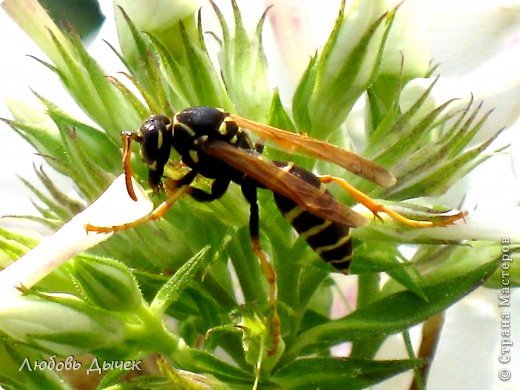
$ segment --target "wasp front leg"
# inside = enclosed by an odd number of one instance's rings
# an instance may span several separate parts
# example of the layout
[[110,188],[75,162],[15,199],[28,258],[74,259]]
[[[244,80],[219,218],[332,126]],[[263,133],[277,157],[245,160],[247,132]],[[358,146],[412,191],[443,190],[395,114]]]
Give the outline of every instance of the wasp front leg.
[[341,178],[329,175],[324,175],[319,177],[320,181],[325,184],[333,182],[338,184],[345,190],[358,202],[362,204],[370,210],[374,215],[376,217],[382,220],[380,213],[385,213],[395,220],[405,225],[417,228],[436,227],[442,227],[450,225],[466,216],[466,212],[462,211],[454,215],[448,216],[442,216],[442,219],[435,221],[422,221],[410,219],[399,213],[374,200],[364,193],[351,185],[348,182]]
[[162,203],[149,214],[143,217],[131,222],[119,225],[109,226],[96,226],[89,224],[85,225],[87,232],[108,233],[130,229],[146,223],[150,221],[157,220],[164,216],[166,213],[178,199],[184,195],[190,189],[189,184],[193,181],[196,176],[196,172],[191,171],[178,180],[167,179],[164,186],[168,195],[168,199]]
[[85,228],[87,232],[106,233],[110,233],[123,230],[127,230],[133,228],[151,221],[159,219],[166,214],[166,213],[175,202],[186,192],[187,186],[183,186],[176,189],[175,193],[171,193],[169,198],[162,203],[149,214],[143,217],[131,222],[119,225],[109,226],[95,226],[90,224],[86,224]]
[[252,248],[260,262],[261,268],[269,285],[269,295],[268,302],[272,311],[271,326],[271,330],[272,342],[267,354],[272,355],[276,353],[280,341],[281,329],[281,324],[276,305],[276,276],[275,272],[267,258],[266,254],[262,249],[260,241],[259,220],[259,210],[257,196],[257,185],[250,181],[245,181],[242,185],[242,191],[244,196],[250,205],[250,210],[249,229]]

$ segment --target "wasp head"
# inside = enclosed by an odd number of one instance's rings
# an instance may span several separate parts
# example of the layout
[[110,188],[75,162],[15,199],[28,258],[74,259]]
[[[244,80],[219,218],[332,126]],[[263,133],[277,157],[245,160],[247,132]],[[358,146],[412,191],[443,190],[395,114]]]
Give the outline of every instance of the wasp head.
[[168,117],[161,115],[153,115],[143,122],[138,132],[122,132],[123,146],[124,151],[123,158],[123,165],[125,176],[125,180],[128,194],[134,201],[138,200],[132,185],[132,170],[130,158],[131,156],[131,141],[139,142],[140,146],[140,153],[149,170],[148,182],[154,191],[160,190],[162,182],[161,179],[164,171],[164,167],[168,161],[171,147],[172,129],[172,124]]
[[164,167],[169,159],[171,147],[172,131],[172,123],[170,119],[163,115],[151,115],[142,125],[139,130],[140,146],[141,144],[140,153],[142,158],[147,165],[149,172],[148,182],[154,191],[158,190],[161,185],[161,179],[164,171]]

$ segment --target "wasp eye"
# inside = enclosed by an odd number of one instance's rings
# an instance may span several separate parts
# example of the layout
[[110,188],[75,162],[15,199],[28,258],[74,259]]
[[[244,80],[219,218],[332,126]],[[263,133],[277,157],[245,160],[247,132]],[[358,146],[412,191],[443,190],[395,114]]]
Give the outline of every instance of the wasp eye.
[[168,117],[161,115],[153,115],[144,122],[140,128],[140,132],[142,136],[141,149],[141,154],[143,158],[148,165],[156,163],[164,165],[169,157],[171,130],[171,122]]
[[141,156],[148,166],[149,172],[149,179],[150,185],[154,188],[160,185],[161,178],[166,164],[169,158],[171,146],[172,131],[172,124],[170,119],[163,115],[153,115],[144,122],[140,129],[140,134],[142,138],[141,145]]

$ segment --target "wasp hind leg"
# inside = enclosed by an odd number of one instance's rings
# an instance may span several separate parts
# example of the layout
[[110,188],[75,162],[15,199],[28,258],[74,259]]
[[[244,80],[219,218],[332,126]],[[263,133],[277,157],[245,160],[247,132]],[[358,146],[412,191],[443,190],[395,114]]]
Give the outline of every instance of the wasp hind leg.
[[379,214],[381,213],[385,213],[395,220],[405,225],[418,228],[433,227],[441,227],[450,225],[466,216],[466,212],[462,211],[454,215],[448,216],[443,216],[439,221],[426,221],[410,219],[399,213],[374,200],[364,193],[351,185],[348,182],[341,178],[329,175],[319,176],[320,181],[327,184],[333,182],[338,184],[354,198],[358,202],[362,204],[370,210],[378,219],[382,220]]
[[249,229],[252,248],[260,262],[262,271],[269,285],[269,294],[268,301],[272,312],[271,323],[271,331],[272,341],[270,349],[268,351],[268,355],[272,355],[276,353],[279,344],[281,331],[281,324],[276,305],[276,276],[275,272],[261,247],[259,229],[259,210],[257,198],[257,186],[253,182],[245,181],[242,185],[242,191],[244,196],[250,205],[250,210]]

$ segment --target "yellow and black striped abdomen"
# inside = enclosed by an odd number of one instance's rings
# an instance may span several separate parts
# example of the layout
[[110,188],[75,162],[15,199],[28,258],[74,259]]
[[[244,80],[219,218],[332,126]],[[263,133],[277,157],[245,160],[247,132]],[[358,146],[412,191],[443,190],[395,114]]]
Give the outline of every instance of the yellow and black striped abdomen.
[[[280,211],[296,230],[307,242],[312,249],[324,260],[343,273],[348,273],[349,268],[352,256],[352,242],[350,234],[350,230],[348,226],[318,217],[305,210],[293,201],[281,195],[274,193],[275,202]],[[277,161],[275,164],[281,168],[305,181],[315,187],[320,189],[324,192],[328,192],[317,176],[311,172],[295,165]]]

